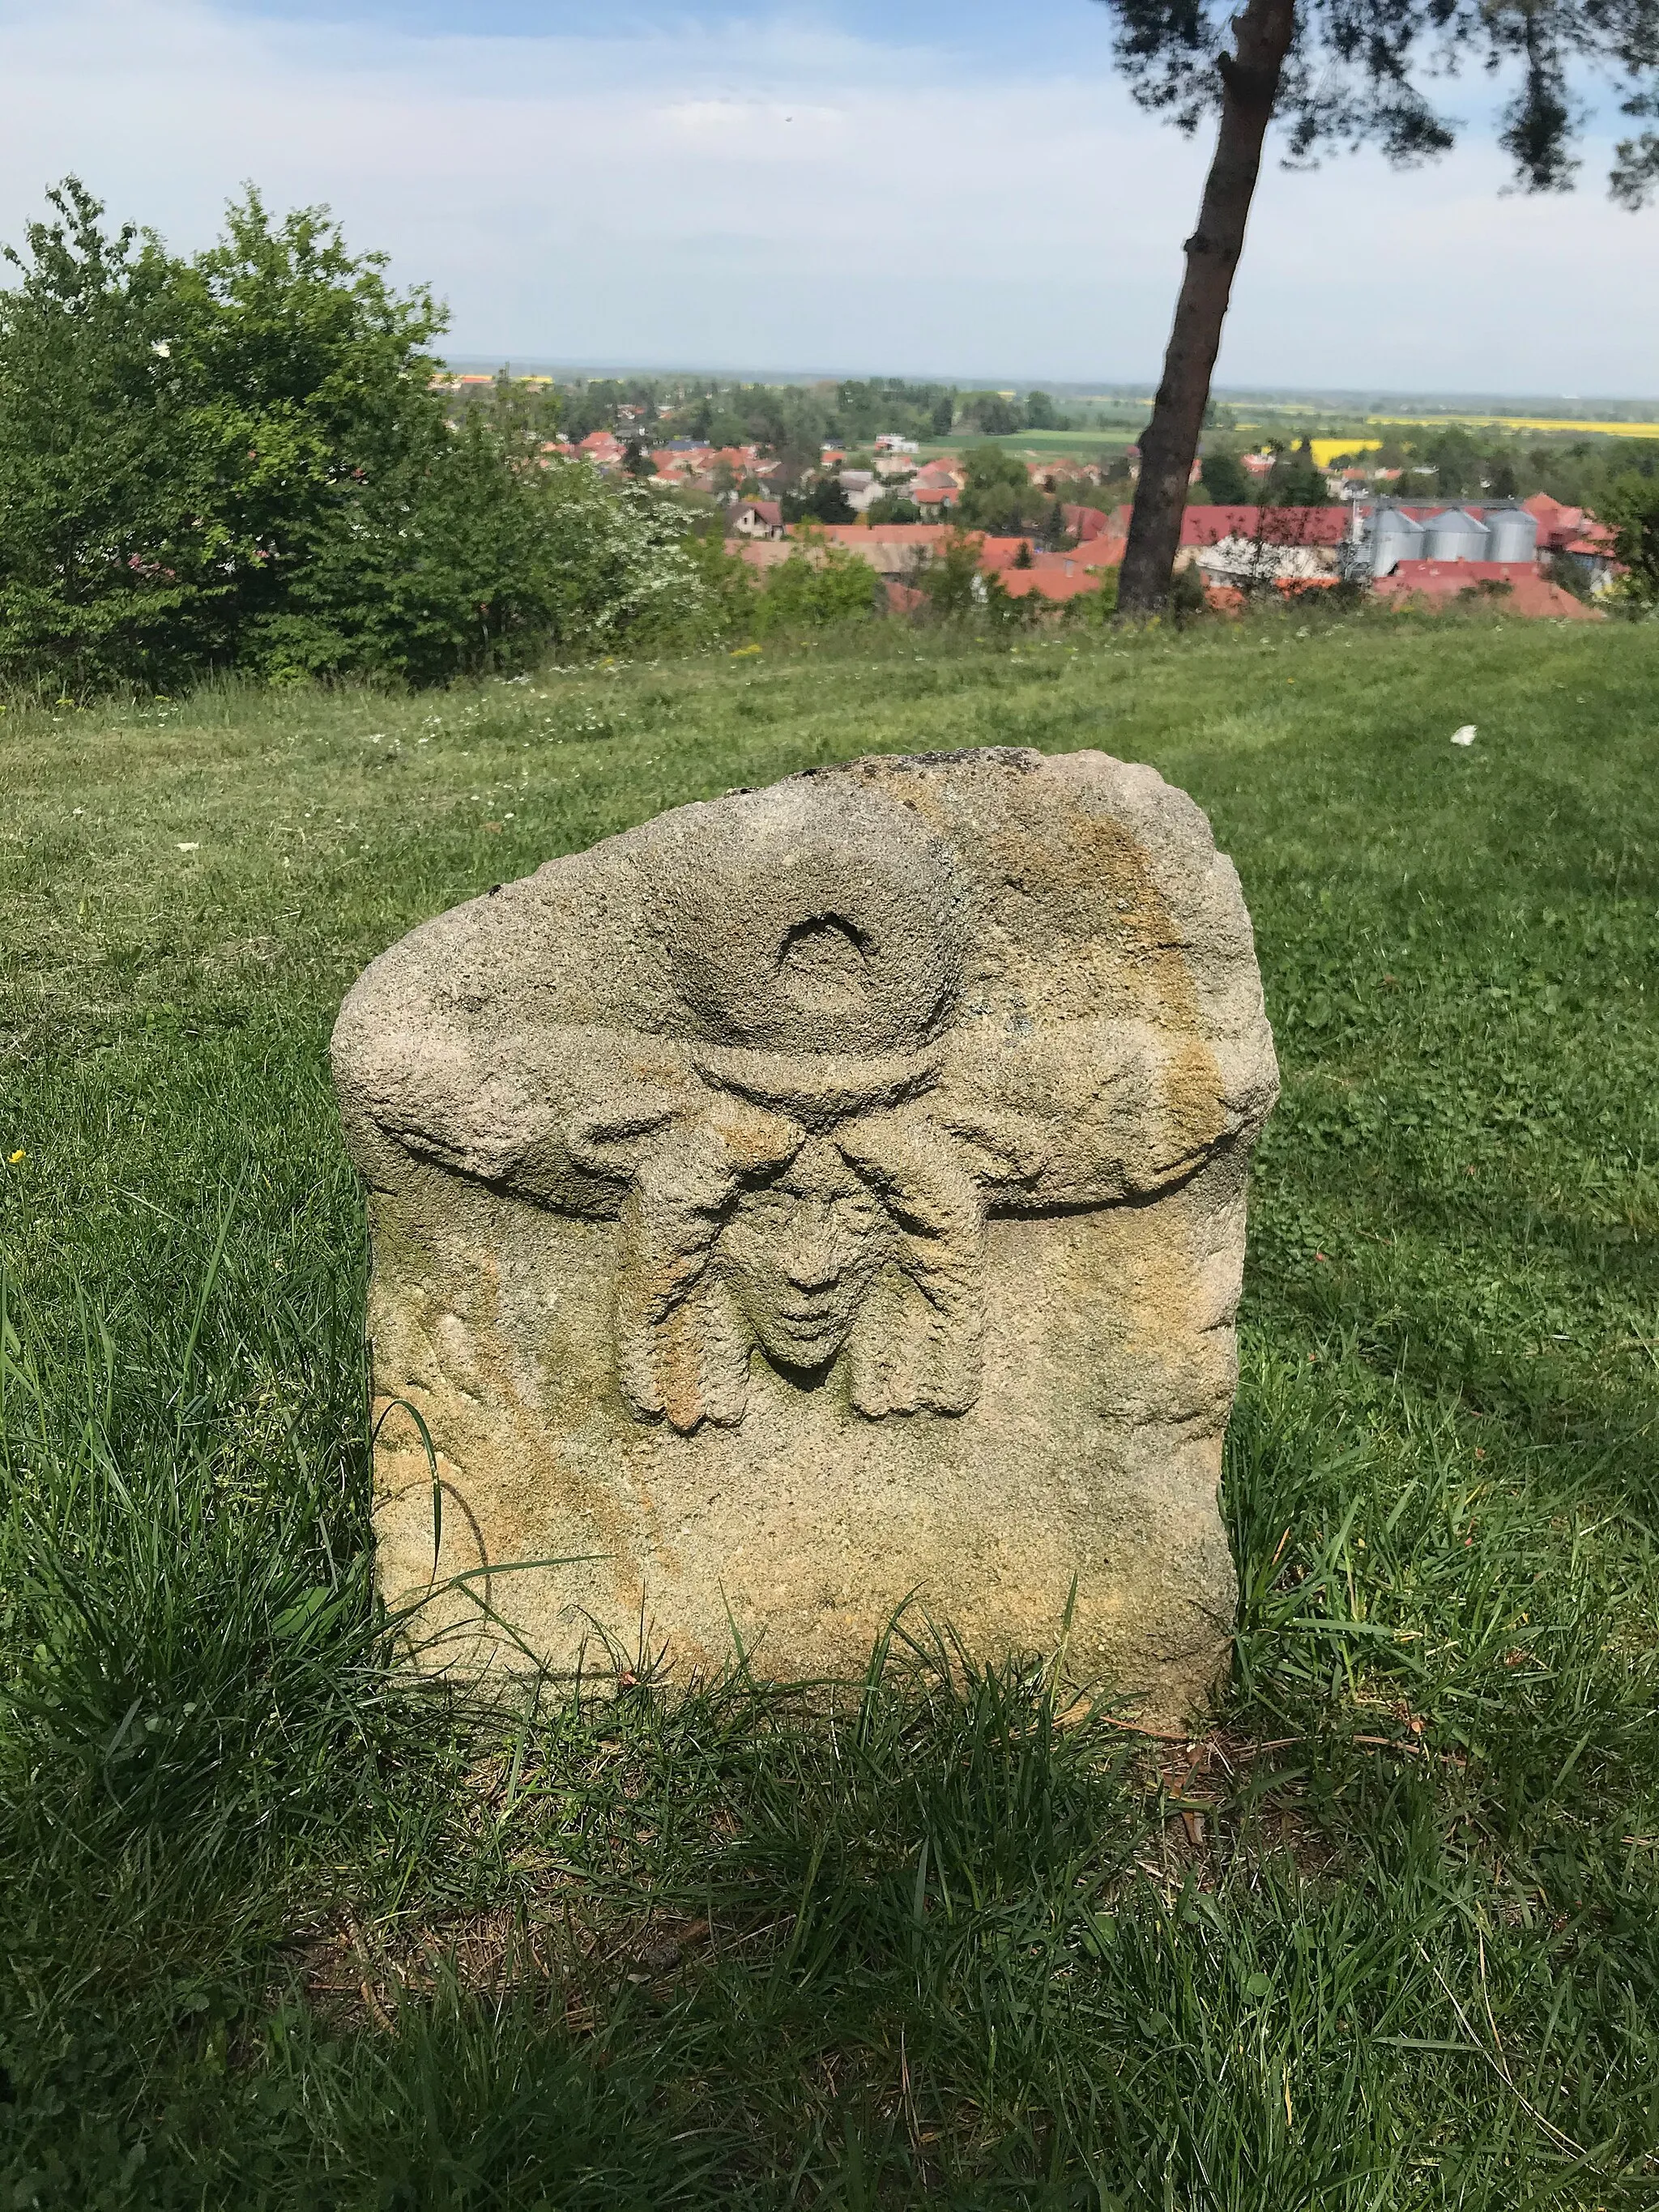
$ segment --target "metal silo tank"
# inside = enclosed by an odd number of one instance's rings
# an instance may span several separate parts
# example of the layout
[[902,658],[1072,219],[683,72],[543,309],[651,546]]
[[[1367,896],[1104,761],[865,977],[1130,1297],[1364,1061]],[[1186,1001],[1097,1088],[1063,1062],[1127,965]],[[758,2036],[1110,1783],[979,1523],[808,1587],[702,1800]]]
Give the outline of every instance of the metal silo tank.
[[1461,507],[1450,507],[1430,517],[1426,526],[1425,550],[1428,558],[1443,561],[1481,561],[1489,557],[1486,550],[1488,533],[1485,524],[1473,514]]
[[1507,505],[1489,510],[1485,518],[1488,533],[1487,560],[1507,562],[1525,562],[1534,561],[1536,551],[1537,524],[1535,519],[1519,506]]
[[1370,520],[1370,567],[1373,578],[1390,574],[1400,561],[1423,557],[1424,526],[1394,506],[1378,506]]

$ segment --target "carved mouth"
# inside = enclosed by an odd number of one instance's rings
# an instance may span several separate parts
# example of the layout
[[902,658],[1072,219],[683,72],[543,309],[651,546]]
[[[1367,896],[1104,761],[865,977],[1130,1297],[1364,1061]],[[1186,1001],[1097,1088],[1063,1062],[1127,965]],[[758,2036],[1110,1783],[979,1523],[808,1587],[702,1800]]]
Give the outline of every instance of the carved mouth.
[[828,1305],[799,1309],[774,1309],[775,1327],[779,1334],[794,1341],[810,1343],[839,1332],[843,1318],[838,1311]]

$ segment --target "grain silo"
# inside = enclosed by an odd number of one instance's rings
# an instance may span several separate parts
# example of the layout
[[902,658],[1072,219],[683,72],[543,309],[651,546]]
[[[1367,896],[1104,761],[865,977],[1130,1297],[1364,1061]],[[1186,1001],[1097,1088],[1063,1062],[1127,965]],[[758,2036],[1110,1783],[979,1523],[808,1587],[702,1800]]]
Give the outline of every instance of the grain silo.
[[1452,507],[1430,516],[1426,523],[1425,552],[1427,558],[1441,561],[1482,561],[1490,557],[1487,552],[1488,534],[1485,523],[1474,514],[1461,507]]
[[1424,526],[1394,506],[1378,505],[1370,521],[1370,573],[1374,579],[1391,574],[1400,561],[1423,558]]
[[1485,520],[1488,535],[1488,548],[1485,557],[1494,562],[1528,562],[1535,559],[1537,525],[1534,518],[1518,505],[1507,504],[1486,510]]

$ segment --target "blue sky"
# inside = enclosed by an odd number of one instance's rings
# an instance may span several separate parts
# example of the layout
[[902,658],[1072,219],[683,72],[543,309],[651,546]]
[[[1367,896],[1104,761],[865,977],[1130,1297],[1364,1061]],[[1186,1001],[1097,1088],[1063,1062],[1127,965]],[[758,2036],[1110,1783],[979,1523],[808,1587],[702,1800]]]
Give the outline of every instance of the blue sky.
[[[75,169],[120,214],[151,222],[180,246],[207,240],[227,196],[251,178],[276,203],[328,201],[357,245],[385,246],[400,278],[428,280],[450,304],[456,356],[1122,382],[1155,378],[1206,151],[1137,112],[1109,74],[1109,20],[1091,0],[1052,0],[1040,11],[1005,0],[847,0],[811,7],[495,0],[0,0],[0,238],[15,238],[50,179]],[[1478,133],[1449,161],[1401,178],[1367,155],[1298,175],[1264,172],[1218,373],[1224,382],[1632,395],[1659,389],[1659,213],[1629,217],[1605,201],[1605,148],[1588,149],[1585,190],[1547,203],[1510,198],[1489,137]],[[1469,115],[1491,96],[1476,79],[1448,100]]]
[[611,0],[602,8],[578,0],[232,0],[225,13],[295,22],[354,21],[416,34],[452,33],[463,27],[480,36],[590,35],[601,27],[609,35],[647,38],[673,33],[689,23],[770,20],[884,42],[902,21],[906,43],[957,48],[987,64],[994,57],[1030,63],[1036,40],[1051,52],[1057,41],[1101,40],[1109,28],[1104,11],[1091,0],[1048,0],[1042,9],[1020,6],[1016,0],[839,0],[839,4],[775,7],[663,4],[663,0]]

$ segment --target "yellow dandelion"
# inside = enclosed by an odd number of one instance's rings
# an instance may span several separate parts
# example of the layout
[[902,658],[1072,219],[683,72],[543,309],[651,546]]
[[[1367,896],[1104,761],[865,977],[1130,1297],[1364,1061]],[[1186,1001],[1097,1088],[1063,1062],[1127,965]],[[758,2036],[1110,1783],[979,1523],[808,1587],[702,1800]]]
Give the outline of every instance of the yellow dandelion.
[[22,1164],[27,1157],[26,1150],[21,1147],[9,1155],[9,1164],[14,1166]]

